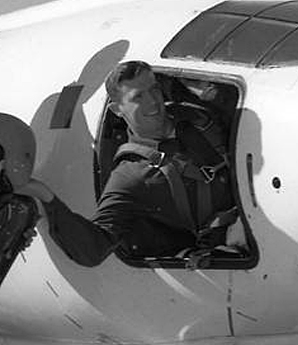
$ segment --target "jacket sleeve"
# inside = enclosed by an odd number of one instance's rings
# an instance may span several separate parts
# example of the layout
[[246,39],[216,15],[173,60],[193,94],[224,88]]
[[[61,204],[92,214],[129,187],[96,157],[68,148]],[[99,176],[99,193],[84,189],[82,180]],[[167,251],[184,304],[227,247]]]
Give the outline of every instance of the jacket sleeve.
[[124,234],[131,231],[136,213],[139,213],[139,207],[133,198],[134,190],[138,188],[139,184],[138,180],[139,172],[134,168],[131,169],[130,164],[125,165],[121,165],[113,171],[99,202],[96,214],[92,220],[87,219],[80,215],[71,211],[57,196],[49,203],[43,203],[48,217],[50,228],[50,235],[57,245],[73,260],[79,264],[91,267],[99,264],[119,246],[122,242]]
[[114,250],[117,245],[109,233],[105,231],[98,225],[78,214],[73,212],[58,198],[56,197],[49,203],[43,203],[48,217],[50,229],[49,228],[50,235],[57,245],[74,261],[81,265],[91,267],[99,264]]

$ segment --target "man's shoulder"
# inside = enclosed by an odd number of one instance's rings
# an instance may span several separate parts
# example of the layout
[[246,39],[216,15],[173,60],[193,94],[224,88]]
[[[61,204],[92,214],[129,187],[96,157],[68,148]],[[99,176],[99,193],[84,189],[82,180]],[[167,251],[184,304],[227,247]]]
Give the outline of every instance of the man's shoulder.
[[123,145],[119,149],[114,159],[114,168],[111,173],[108,183],[109,186],[113,188],[128,188],[139,187],[152,177],[152,172],[156,170],[154,162],[158,160],[158,157],[155,155],[160,155],[160,152],[152,148],[138,144],[132,143],[128,143]]
[[129,160],[124,159],[113,169],[111,173],[105,186],[104,193],[105,195],[111,193],[120,193],[121,195],[136,194],[142,193],[144,186],[145,186],[149,170],[148,165],[145,161],[137,161],[133,162]]
[[137,159],[132,159],[127,156],[122,158],[112,171],[108,181],[108,185],[119,186],[128,186],[132,187],[134,185],[139,185],[145,181],[147,173],[150,168],[147,160],[143,158]]
[[[122,161],[127,162],[129,166],[131,168],[139,169],[143,169],[149,166],[153,167],[158,165],[163,159],[164,153],[159,151],[159,143],[157,143],[156,147],[153,147],[139,143],[132,142],[128,142],[128,143],[121,145],[116,154],[114,160],[115,165],[119,165]],[[130,163],[135,163],[133,164],[129,164]]]

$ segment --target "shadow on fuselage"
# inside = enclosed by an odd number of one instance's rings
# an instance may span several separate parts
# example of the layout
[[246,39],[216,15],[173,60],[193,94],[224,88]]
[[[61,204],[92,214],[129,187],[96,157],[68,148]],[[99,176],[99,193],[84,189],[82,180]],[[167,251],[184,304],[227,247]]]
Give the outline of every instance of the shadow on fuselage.
[[[60,129],[50,129],[51,119],[60,95],[59,93],[51,95],[41,104],[32,121],[32,127],[36,135],[38,146],[36,168],[37,176],[49,184],[59,196],[74,210],[88,217],[95,211],[95,202],[93,174],[93,138],[88,129],[83,109],[83,105],[102,85],[107,74],[126,54],[130,42],[122,40],[107,46],[93,56],[87,63],[75,84],[84,85],[74,111],[70,128]],[[236,294],[233,300],[234,327],[237,334],[269,334],[275,332],[286,332],[295,327],[298,319],[298,312],[292,302],[298,298],[295,289],[279,282],[292,279],[293,262],[297,263],[298,244],[281,229],[275,226],[263,211],[256,192],[256,204],[252,205],[251,194],[248,187],[242,185],[247,179],[247,169],[243,168],[237,177],[239,197],[247,221],[251,230],[250,236],[256,241],[260,254],[258,265],[247,275],[235,280],[235,290],[243,288],[244,294]],[[101,312],[109,303],[98,298],[98,284],[108,284],[112,292],[115,288],[114,299],[121,298],[117,292],[117,284],[121,284],[123,290],[133,285],[138,288],[138,275],[132,276],[127,274],[129,267],[122,264],[115,257],[107,263],[93,268],[83,268],[70,261],[53,242],[46,230],[40,232],[53,262],[61,274],[79,294]],[[266,161],[262,151],[262,130],[259,115],[246,108],[239,122],[241,133],[236,136],[246,142],[239,145],[243,151],[237,153],[238,164],[245,168],[247,153],[253,156],[253,178],[261,173]],[[194,322],[185,337],[189,339],[198,336],[212,336],[210,326],[205,332],[205,328],[209,320]],[[249,321],[240,315],[249,312],[255,315],[256,322]],[[260,302],[258,306],[246,304],[246,294],[250,295],[250,299]],[[266,312],[275,303],[274,315]],[[107,282],[108,277],[117,273],[117,278]],[[119,266],[114,270],[110,269],[114,264]],[[287,253],[287,255],[281,255],[277,253]]]
[[[116,64],[123,59],[129,47],[129,42],[125,40],[119,40],[105,47],[95,54],[86,64],[83,68],[78,80],[67,85],[71,92],[71,87],[82,86],[81,92],[74,97],[77,99],[63,99],[62,92],[53,94],[43,101],[33,118],[31,125],[36,137],[37,145],[37,150],[35,168],[35,176],[41,179],[50,185],[57,194],[73,209],[85,215],[90,216],[94,209],[94,182],[90,183],[90,179],[93,179],[93,156],[94,152],[93,147],[94,139],[89,130],[83,106],[88,100],[92,98],[103,84],[107,75]],[[68,115],[69,118],[66,125],[53,127],[54,115],[56,118],[64,116],[63,111],[67,112],[72,105],[74,107],[73,111]],[[101,109],[94,109],[94,117],[99,118]],[[61,114],[57,113],[58,105],[62,103]],[[75,104],[67,104],[72,101]]]

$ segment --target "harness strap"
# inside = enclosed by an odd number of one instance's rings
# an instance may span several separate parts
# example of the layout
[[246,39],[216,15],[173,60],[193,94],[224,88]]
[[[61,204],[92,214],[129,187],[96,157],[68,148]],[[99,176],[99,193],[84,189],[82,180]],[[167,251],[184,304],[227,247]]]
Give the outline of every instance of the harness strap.
[[184,223],[185,227],[196,235],[196,226],[191,213],[188,197],[185,188],[184,184],[178,171],[174,161],[173,161],[160,167],[160,169],[163,173],[167,180],[170,187],[171,193],[176,204],[178,213],[179,211],[180,220]]
[[210,214],[210,209],[212,209],[212,197],[211,190],[209,185],[200,181],[196,181],[197,209],[197,213],[198,225],[201,227],[203,225],[207,218]]
[[200,226],[202,226],[208,215],[209,217],[210,211],[212,208],[212,197],[210,184],[206,183],[206,178],[198,168],[192,164],[187,164],[184,169],[182,173],[184,177],[190,178],[196,181],[195,188],[196,188],[195,192],[196,196],[196,223]]
[[134,143],[126,143],[121,145],[118,151],[115,156],[115,162],[118,163],[124,156],[128,157],[133,154],[140,156],[148,160],[150,165],[155,168],[159,169],[164,175],[169,185],[172,196],[177,207],[177,210],[179,213],[181,221],[184,223],[185,227],[193,233],[196,234],[196,228],[195,223],[192,216],[188,198],[186,190],[180,174],[179,169],[176,162],[172,160],[171,161],[167,160],[166,165],[165,163],[166,153],[158,151],[142,145]]

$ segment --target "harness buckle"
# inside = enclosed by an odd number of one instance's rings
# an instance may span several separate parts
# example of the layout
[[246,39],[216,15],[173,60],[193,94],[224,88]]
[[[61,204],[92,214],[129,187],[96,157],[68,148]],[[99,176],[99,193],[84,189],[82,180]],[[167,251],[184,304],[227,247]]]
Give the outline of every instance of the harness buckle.
[[159,169],[162,165],[164,161],[166,154],[165,152],[159,152],[153,157],[151,157],[151,159],[150,166],[155,167],[153,168]]
[[227,163],[228,162],[224,161],[214,166],[209,166],[205,165],[200,167],[200,170],[203,175],[205,179],[205,183],[207,184],[213,181],[215,177],[216,172],[225,167],[226,165],[227,167]]
[[215,171],[213,167],[211,166],[204,166],[200,167],[200,170],[203,175],[205,180],[204,182],[207,184],[213,181],[215,177]]

